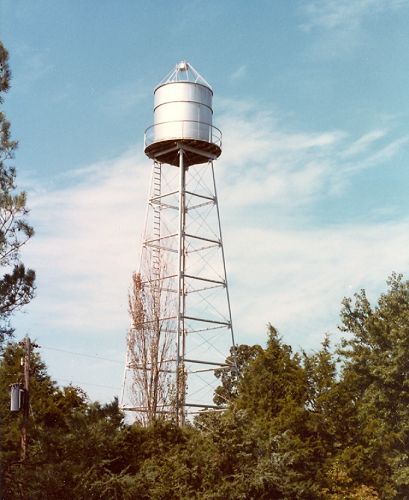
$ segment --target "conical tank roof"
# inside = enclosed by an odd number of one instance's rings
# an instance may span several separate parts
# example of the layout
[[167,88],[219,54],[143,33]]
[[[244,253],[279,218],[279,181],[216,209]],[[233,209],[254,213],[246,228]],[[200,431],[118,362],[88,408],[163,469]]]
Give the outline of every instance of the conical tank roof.
[[212,90],[211,86],[189,62],[183,60],[176,64],[176,65],[157,86],[156,88],[169,83],[182,82],[187,82],[200,84],[205,86]]

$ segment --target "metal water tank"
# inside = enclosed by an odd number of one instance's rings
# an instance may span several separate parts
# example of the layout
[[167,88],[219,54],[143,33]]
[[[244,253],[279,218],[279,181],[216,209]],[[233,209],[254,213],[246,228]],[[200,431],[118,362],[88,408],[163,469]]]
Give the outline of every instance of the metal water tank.
[[[154,124],[145,131],[145,153],[152,158],[159,156],[172,145],[175,141],[192,146],[200,151],[201,148],[209,152],[216,158],[221,154],[221,131],[212,125],[213,115],[212,102],[213,92],[209,84],[193,67],[190,63],[183,61],[177,64],[175,68],[154,90]],[[202,161],[196,159],[198,163]]]

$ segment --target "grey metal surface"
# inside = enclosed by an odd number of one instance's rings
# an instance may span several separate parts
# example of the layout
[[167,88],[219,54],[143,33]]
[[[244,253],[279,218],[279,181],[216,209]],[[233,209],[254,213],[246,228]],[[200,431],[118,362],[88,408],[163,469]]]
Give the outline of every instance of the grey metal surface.
[[219,130],[213,128],[213,114],[212,103],[213,91],[201,75],[186,61],[179,62],[169,77],[155,88],[154,95],[154,123],[145,133],[145,147],[155,143],[166,141],[170,139],[182,140],[187,139],[215,143],[221,146],[221,134]]
[[153,141],[156,142],[172,138],[185,138],[201,140],[210,142],[211,138],[212,117],[213,113],[212,108],[212,92],[209,88],[197,83],[185,82],[176,82],[164,84],[156,89],[154,97],[154,136]]

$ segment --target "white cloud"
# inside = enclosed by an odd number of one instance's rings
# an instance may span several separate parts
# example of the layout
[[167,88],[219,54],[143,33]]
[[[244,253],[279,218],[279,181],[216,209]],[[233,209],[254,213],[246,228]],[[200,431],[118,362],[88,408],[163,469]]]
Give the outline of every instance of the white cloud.
[[386,136],[386,130],[377,129],[365,134],[361,137],[355,141],[344,151],[343,156],[347,157],[355,155],[367,151],[373,144],[381,139]]
[[370,298],[375,299],[384,286],[385,278],[394,270],[403,271],[409,268],[409,255],[402,250],[409,246],[409,220],[404,220],[399,223],[337,226],[321,229],[278,229],[268,226],[260,228],[248,227],[229,227],[227,233],[227,254],[231,276],[234,282],[233,293],[233,310],[236,328],[240,341],[264,342],[265,323],[270,322],[279,328],[285,339],[295,347],[316,348],[328,329],[338,338],[336,328],[341,301],[344,296],[350,296],[361,288],[367,288]]
[[26,261],[37,270],[38,278],[37,298],[30,307],[31,313],[46,320],[48,329],[67,328],[83,333],[97,328],[100,334],[118,328],[126,328],[126,295],[131,272],[137,267],[138,242],[143,222],[144,205],[147,189],[148,165],[135,155],[129,154],[115,161],[92,166],[84,171],[74,185],[39,192],[31,191],[32,222],[36,230],[36,235],[27,250]]
[[109,90],[103,97],[102,107],[110,113],[119,114],[132,113],[136,106],[144,99],[150,95],[146,90],[149,86],[143,85],[141,81],[135,81],[133,82],[123,83]]
[[32,91],[33,86],[51,73],[54,67],[49,61],[49,51],[45,50],[41,50],[25,45],[20,45],[16,50],[16,57],[20,60],[20,64],[16,66],[15,74],[13,72],[13,87],[16,91],[21,90],[24,92]]
[[303,9],[307,19],[302,28],[309,31],[315,28],[321,28],[327,30],[335,30],[339,29],[351,31],[360,27],[364,19],[368,16],[381,13],[390,10],[395,10],[400,8],[409,6],[408,0],[315,0],[304,4]]
[[352,57],[360,53],[357,49],[363,46],[370,47],[369,38],[370,34],[366,24],[367,20],[388,12],[396,12],[409,6],[409,0],[313,0],[301,4],[301,14],[303,18],[300,28],[307,33],[318,34],[318,38],[312,38],[311,44],[307,45],[306,54],[313,59],[333,60],[335,58]]
[[[299,206],[311,209],[317,201],[342,195],[357,172],[388,161],[406,142],[408,138],[388,138],[388,130],[369,131],[360,138],[352,138],[344,131],[307,132],[286,130],[272,114],[261,112],[255,103],[232,103],[224,100],[225,114],[220,120],[224,134],[224,152],[216,167],[222,215],[229,223],[223,227],[236,333],[240,343],[264,342],[265,323],[271,321],[294,346],[317,347],[325,330],[335,328],[341,298],[362,287],[368,288],[376,297],[391,270],[403,271],[409,267],[409,257],[402,250],[409,247],[409,221],[405,219],[394,223],[346,224],[323,228],[294,217],[293,208]],[[132,272],[137,266],[151,162],[130,151],[122,157],[71,172],[47,187],[27,186],[32,210],[31,219],[37,234],[27,249],[24,260],[38,272],[38,296],[16,322],[22,335],[26,330],[46,346],[64,346],[68,350],[93,353],[118,360],[124,355],[126,330],[128,326],[127,292]],[[92,373],[99,374],[93,379],[88,365],[79,365],[73,377],[72,359],[65,367],[49,354],[48,362],[53,373],[64,379],[119,386],[121,370],[97,361]],[[90,396],[109,399],[113,390],[98,392],[90,385]],[[282,225],[283,215],[289,226]]]
[[303,132],[287,130],[281,122],[270,113],[261,111],[251,103],[236,103],[232,101],[225,101],[221,103],[227,110],[219,120],[223,133],[223,152],[220,162],[220,178],[226,198],[233,206],[250,207],[256,205],[268,205],[287,210],[336,195],[339,196],[347,189],[352,176],[361,171],[379,165],[388,160],[401,151],[409,139],[409,136],[389,137],[389,131],[376,129],[368,132],[358,139],[351,137],[344,131]]
[[230,79],[233,81],[242,79],[247,73],[247,66],[245,65],[241,65],[231,74]]

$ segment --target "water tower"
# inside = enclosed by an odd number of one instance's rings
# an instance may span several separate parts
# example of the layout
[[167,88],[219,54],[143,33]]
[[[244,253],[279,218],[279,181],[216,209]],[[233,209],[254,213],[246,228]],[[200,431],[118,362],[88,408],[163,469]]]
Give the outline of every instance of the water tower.
[[220,130],[213,126],[212,89],[203,77],[187,61],[181,61],[154,90],[154,124],[145,131],[145,154],[153,161],[139,274],[134,276],[134,285],[130,300],[132,324],[128,334],[128,345],[122,399],[123,409],[135,411],[141,421],[149,421],[160,414],[170,415],[180,425],[193,414],[215,408],[212,398],[217,381],[213,371],[224,366],[234,344],[234,337],[213,161],[221,155],[222,137]]

